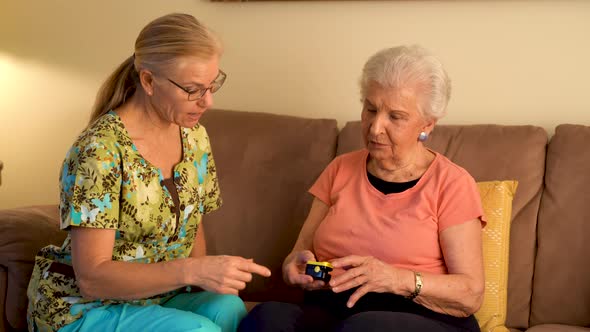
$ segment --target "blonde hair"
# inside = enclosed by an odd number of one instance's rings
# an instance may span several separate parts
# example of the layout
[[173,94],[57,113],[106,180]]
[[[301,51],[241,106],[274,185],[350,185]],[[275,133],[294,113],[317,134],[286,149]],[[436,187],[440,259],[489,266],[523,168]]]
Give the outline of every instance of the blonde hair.
[[374,82],[385,88],[414,88],[418,98],[418,109],[424,117],[438,120],[446,114],[446,109],[451,93],[451,82],[442,64],[437,58],[422,47],[415,45],[411,46],[400,46],[382,50],[371,56],[364,66],[360,82],[362,99],[366,97],[367,91],[371,82]]
[[157,18],[145,26],[138,35],[135,43],[134,54],[125,60],[106,80],[98,91],[89,122],[90,125],[101,116],[123,104],[125,100],[134,94],[139,84],[139,71],[144,68],[153,71],[161,71],[173,65],[179,56],[192,56],[205,61],[221,54],[222,48],[220,41],[214,34],[191,15],[174,13]]

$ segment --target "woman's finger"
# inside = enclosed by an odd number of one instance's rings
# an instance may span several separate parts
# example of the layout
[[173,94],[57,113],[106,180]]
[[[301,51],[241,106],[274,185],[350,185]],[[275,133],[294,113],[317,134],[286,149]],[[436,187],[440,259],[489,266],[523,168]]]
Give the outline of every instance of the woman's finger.
[[235,289],[230,287],[222,287],[218,292],[219,294],[223,294],[238,295],[238,290]]
[[347,306],[348,308],[352,308],[360,298],[366,294],[370,291],[370,285],[366,284],[356,290],[349,298],[347,302]]
[[362,268],[353,268],[333,278],[329,283],[331,287],[336,287],[353,279],[354,279],[359,276],[364,274],[364,269]]
[[306,284],[301,287],[305,289],[306,290],[311,291],[321,289],[325,287],[325,283],[323,281],[319,280],[314,280],[313,282]]
[[271,270],[266,267],[247,260],[242,264],[238,267],[238,268],[243,271],[257,274],[261,276],[268,277],[271,275]]
[[304,285],[308,285],[312,284],[314,280],[313,279],[311,276],[303,274],[297,273],[292,276],[292,282],[293,284],[302,286]]
[[369,279],[365,276],[359,276],[350,280],[335,287],[332,287],[332,290],[336,293],[342,292],[350,289],[364,285],[368,280]]
[[242,290],[246,287],[246,283],[243,281],[238,280],[231,278],[226,278],[223,280],[222,287],[225,288],[231,288],[236,290],[237,291]]
[[313,290],[321,289],[325,287],[325,282],[321,280],[315,280],[310,284],[310,288]]
[[315,261],[315,257],[313,253],[312,252],[308,250],[303,250],[305,251],[301,251],[297,256],[297,263],[300,264],[306,264],[307,262],[307,261],[311,260]]
[[365,260],[365,257],[358,256],[354,255],[344,257],[335,259],[330,261],[331,265],[335,268],[341,268],[349,266],[356,267],[362,265]]
[[246,272],[236,269],[229,276],[237,280],[245,282],[250,282],[252,279],[252,274],[248,272]]

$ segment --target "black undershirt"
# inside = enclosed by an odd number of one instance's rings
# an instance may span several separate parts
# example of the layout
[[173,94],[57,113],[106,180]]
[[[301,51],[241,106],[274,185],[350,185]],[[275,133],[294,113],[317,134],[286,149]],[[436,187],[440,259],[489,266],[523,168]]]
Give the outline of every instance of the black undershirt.
[[400,193],[415,186],[420,178],[406,182],[391,182],[385,181],[373,175],[367,171],[367,175],[368,179],[372,186],[384,194],[396,193]]
[[180,211],[180,202],[179,197],[173,177],[169,178],[162,181],[162,183],[168,190],[171,196],[174,203],[174,211],[176,214],[177,223],[179,221]]

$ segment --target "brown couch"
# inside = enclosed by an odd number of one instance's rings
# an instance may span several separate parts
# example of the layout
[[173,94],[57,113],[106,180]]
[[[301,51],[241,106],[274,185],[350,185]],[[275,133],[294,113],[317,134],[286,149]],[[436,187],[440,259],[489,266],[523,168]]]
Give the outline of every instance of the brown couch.
[[[590,331],[590,265],[586,256],[590,251],[590,241],[585,240],[590,233],[590,144],[590,127],[578,125],[559,125],[551,140],[542,128],[531,126],[467,125],[457,126],[439,125],[428,142],[429,146],[465,168],[479,181],[513,179],[520,181],[514,201],[510,246],[507,326],[513,331]],[[311,203],[311,197],[306,192],[323,169],[336,155],[361,147],[359,122],[348,123],[339,131],[335,120],[301,118],[260,113],[211,110],[202,120],[211,137],[224,203],[220,210],[205,218],[208,250],[210,254],[226,254],[253,257],[256,261],[271,267],[274,276],[267,279],[256,277],[241,294],[246,301],[263,301],[267,300],[300,301],[301,292],[283,285],[280,271],[282,260],[292,247]],[[3,314],[0,320],[0,331],[26,328],[26,289],[35,253],[46,244],[60,244],[66,234],[58,230],[57,206],[51,205],[0,210],[0,309]]]

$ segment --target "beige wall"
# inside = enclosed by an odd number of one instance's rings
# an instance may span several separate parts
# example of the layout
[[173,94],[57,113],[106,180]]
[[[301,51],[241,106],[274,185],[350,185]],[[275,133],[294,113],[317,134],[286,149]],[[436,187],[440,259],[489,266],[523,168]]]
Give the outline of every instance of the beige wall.
[[52,1],[0,0],[0,159],[6,163],[0,193],[0,208],[32,204],[57,203],[57,180],[60,164],[67,149],[85,122],[98,85],[118,63],[131,54],[134,40],[141,27],[150,20],[165,13],[181,11],[195,15],[219,33],[227,47],[221,66],[230,74],[227,84],[216,97],[216,107],[248,111],[272,112],[310,117],[337,118],[340,125],[359,116],[357,81],[360,68],[367,57],[380,48],[402,43],[419,43],[433,50],[442,58],[453,80],[454,90],[447,117],[442,123],[490,123],[539,125],[551,132],[556,124],[568,122],[590,125],[589,77],[590,73],[590,1],[360,1],[212,3],[204,0],[124,1],[113,0],[95,1],[56,0]]

